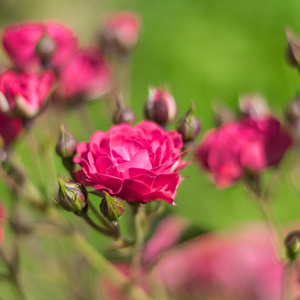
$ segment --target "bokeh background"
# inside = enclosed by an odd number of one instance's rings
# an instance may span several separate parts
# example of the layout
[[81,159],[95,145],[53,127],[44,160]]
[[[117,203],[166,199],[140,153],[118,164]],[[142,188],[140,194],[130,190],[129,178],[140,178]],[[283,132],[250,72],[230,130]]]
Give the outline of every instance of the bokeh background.
[[[188,109],[192,98],[196,104],[198,117],[202,120],[203,129],[200,140],[204,132],[213,127],[212,103],[223,102],[235,111],[238,106],[238,98],[245,93],[260,93],[266,97],[271,108],[278,117],[283,118],[285,105],[300,89],[300,79],[297,71],[286,64],[284,53],[286,42],[284,30],[287,26],[300,36],[300,2],[296,0],[267,0],[261,1],[239,0],[150,0],[53,0],[49,1],[33,0],[0,0],[0,26],[27,20],[55,19],[66,23],[78,33],[82,45],[89,44],[94,41],[103,16],[109,11],[131,10],[140,15],[142,22],[141,36],[133,57],[131,92],[130,102],[140,121],[143,117],[142,111],[149,87],[163,84],[169,86],[182,114]],[[182,174],[188,177],[179,188],[176,200],[177,206],[168,206],[168,211],[182,216],[190,220],[192,226],[198,230],[212,230],[235,227],[244,222],[261,219],[260,213],[245,191],[241,184],[224,190],[217,190],[195,164],[190,164]],[[290,171],[285,170],[279,174],[273,199],[275,213],[280,222],[285,223],[300,218],[300,190],[290,184]],[[106,103],[89,103],[89,112],[92,122],[101,130],[107,130],[111,123]],[[31,168],[30,149],[23,145],[19,145],[23,158],[27,163],[29,171],[34,179],[36,170]],[[81,120],[73,115],[69,117],[79,132],[75,133],[79,140],[88,140],[82,129]],[[109,240],[100,239],[94,242],[99,249],[105,249]],[[292,164],[293,153],[285,158],[286,165]],[[45,246],[50,253],[53,249],[50,242]],[[7,193],[3,183],[1,189],[3,196]],[[5,61],[7,57],[1,52],[1,58]],[[57,170],[62,170],[57,159]]]

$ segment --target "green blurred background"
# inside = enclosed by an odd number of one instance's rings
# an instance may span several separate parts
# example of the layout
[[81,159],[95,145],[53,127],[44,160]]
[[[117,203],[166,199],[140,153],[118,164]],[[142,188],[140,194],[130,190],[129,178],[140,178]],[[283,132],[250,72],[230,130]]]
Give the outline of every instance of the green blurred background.
[[[286,102],[292,98],[299,89],[300,78],[296,70],[289,67],[285,62],[284,51],[286,44],[284,29],[289,26],[296,34],[300,35],[300,2],[296,0],[266,0],[262,1],[238,0],[142,0],[138,1],[130,0],[53,0],[49,1],[33,0],[22,1],[18,0],[0,1],[0,22],[2,27],[9,23],[31,19],[36,20],[52,19],[59,20],[67,24],[77,32],[83,46],[93,42],[102,17],[108,12],[114,10],[132,10],[141,16],[142,26],[140,40],[133,57],[131,95],[130,103],[141,121],[143,107],[149,85],[167,84],[177,102],[181,114],[188,110],[191,98],[196,102],[198,116],[202,119],[203,132],[214,126],[213,122],[212,105],[213,101],[222,101],[235,110],[238,104],[238,99],[241,94],[258,92],[267,98],[270,106],[276,115],[282,118]],[[177,206],[168,206],[169,211],[187,218],[197,227],[210,230],[235,227],[248,220],[261,219],[260,214],[248,195],[240,184],[225,190],[218,190],[210,183],[208,178],[192,163],[183,173],[188,179],[183,181],[179,188],[176,200]],[[290,171],[285,171],[280,174],[274,197],[274,209],[277,217],[283,223],[300,218],[300,190],[290,184]],[[91,116],[98,129],[107,130],[111,121],[105,111],[106,105],[102,103],[90,103],[89,107]],[[290,154],[284,161],[288,164],[293,164],[294,154]],[[78,140],[89,139],[80,130],[77,134]],[[72,120],[80,125],[80,120]],[[27,154],[23,148],[25,160]],[[106,239],[103,248],[107,245]]]

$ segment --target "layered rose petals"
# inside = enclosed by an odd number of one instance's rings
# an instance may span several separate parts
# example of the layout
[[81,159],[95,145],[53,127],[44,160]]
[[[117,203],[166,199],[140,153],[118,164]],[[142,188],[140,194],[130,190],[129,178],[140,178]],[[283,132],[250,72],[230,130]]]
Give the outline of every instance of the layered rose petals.
[[199,146],[196,152],[196,157],[204,168],[210,173],[213,181],[220,187],[225,187],[230,185],[243,176],[246,170],[250,170],[259,172],[270,166],[278,164],[287,149],[288,149],[292,142],[291,138],[279,121],[272,117],[270,117],[260,120],[256,120],[249,118],[245,118],[239,122],[234,122],[226,124],[217,129],[214,129],[207,133],[203,141]]
[[89,143],[80,143],[77,147],[77,154],[79,155],[74,158],[74,162],[80,165],[81,169],[74,174],[77,180],[88,186],[92,186],[95,190],[106,191],[123,199],[130,202],[138,202],[143,203],[154,200],[163,200],[173,204],[176,194],[176,190],[181,181],[180,175],[176,171],[180,161],[180,150],[182,146],[181,136],[174,131],[170,132],[164,131],[155,123],[144,121],[133,127],[126,124],[115,125],[107,132],[103,132],[99,131],[93,134]]
[[48,39],[47,44],[42,46],[43,49],[50,52],[47,61],[47,65],[54,67],[60,67],[66,63],[73,55],[77,49],[77,40],[74,36],[73,32],[62,24],[55,22],[39,23],[25,22],[22,23],[11,25],[5,28],[2,39],[4,48],[13,64],[20,69],[27,72],[38,71],[41,67],[43,62],[43,58],[38,50],[38,43],[42,41],[42,38],[46,37]]
[[55,80],[55,76],[53,72],[47,71],[40,75],[33,73],[34,74],[19,73],[11,71],[5,71],[0,76],[0,109],[4,112],[11,116],[16,116],[24,118],[32,118],[38,113],[46,98],[53,86]]

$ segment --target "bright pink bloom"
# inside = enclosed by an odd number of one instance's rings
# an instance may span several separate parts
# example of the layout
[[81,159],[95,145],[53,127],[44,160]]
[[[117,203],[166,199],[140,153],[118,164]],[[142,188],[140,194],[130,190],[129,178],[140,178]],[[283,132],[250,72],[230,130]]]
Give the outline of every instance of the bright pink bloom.
[[13,142],[18,136],[20,136],[23,131],[23,127],[21,119],[8,117],[6,114],[1,111],[0,112],[0,141],[2,138],[2,143],[0,142],[1,147],[2,146],[7,146]]
[[9,71],[5,71],[0,76],[0,109],[9,115],[25,118],[32,118],[38,113],[47,96],[53,87],[55,76],[52,71],[46,71],[40,76],[37,74],[26,74]]
[[60,70],[60,86],[59,91],[62,95],[62,96],[67,98],[84,96],[92,99],[100,96],[104,93],[108,91],[110,83],[110,70],[104,58],[100,49],[95,47],[80,50],[65,67]]
[[5,215],[4,205],[1,202],[0,205],[0,246],[2,242],[4,237],[4,232],[2,226],[2,225],[4,221]]
[[111,48],[116,47],[122,50],[127,51],[131,49],[136,45],[138,38],[140,25],[140,21],[137,15],[133,13],[129,12],[121,12],[119,13],[111,14],[107,16],[104,22],[103,29],[101,36],[102,41],[105,47]]
[[80,165],[82,169],[74,173],[77,180],[88,186],[92,186],[95,190],[102,191],[106,191],[121,198],[126,201],[143,203],[154,200],[163,200],[173,204],[176,194],[176,190],[182,180],[177,171],[182,165],[180,161],[182,144],[181,135],[174,131],[164,131],[159,126],[152,122],[144,121],[133,127],[126,124],[115,125],[107,132],[98,131],[93,134],[89,143],[80,143],[77,147],[77,152],[78,156],[74,158],[74,162]]
[[256,120],[249,118],[245,118],[238,122],[227,123],[219,128],[211,130],[206,135],[196,151],[195,155],[205,169],[209,171],[213,180],[218,186],[223,187],[230,185],[237,180],[242,177],[247,169],[258,172],[262,171],[269,166],[273,166],[279,163],[285,152],[289,148],[292,143],[291,138],[279,121],[272,117],[269,117],[261,120]]
[[75,38],[73,32],[64,25],[57,22],[35,23],[26,22],[22,23],[11,25],[4,29],[3,37],[3,45],[9,57],[15,66],[25,71],[30,72],[39,70],[42,63],[42,58],[38,52],[37,49],[38,44],[44,36],[49,39],[45,46],[50,52],[47,63],[47,66],[58,67],[65,64],[73,55],[77,49],[77,38]]

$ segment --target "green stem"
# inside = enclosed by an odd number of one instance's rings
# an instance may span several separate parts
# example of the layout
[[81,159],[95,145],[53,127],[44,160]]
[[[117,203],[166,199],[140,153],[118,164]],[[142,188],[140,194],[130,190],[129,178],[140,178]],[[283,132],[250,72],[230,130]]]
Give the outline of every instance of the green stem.
[[7,277],[13,285],[14,285],[17,297],[21,300],[26,300],[26,298],[20,283],[16,268],[14,266],[7,258],[3,252],[3,251],[0,247],[0,258],[6,266],[9,273]]
[[99,211],[95,208],[94,204],[90,201],[88,201],[88,204],[90,208],[91,208],[93,212],[101,223],[108,228],[111,229],[111,225],[109,221],[99,213]]
[[136,205],[132,205],[133,222],[134,238],[134,243],[132,255],[132,262],[131,266],[132,268],[133,278],[136,279],[139,274],[142,264],[142,251],[144,243],[144,234],[142,226],[143,226],[142,222],[144,217],[144,209],[142,206]]
[[77,232],[72,235],[73,241],[76,245],[78,250],[82,253],[95,269],[97,269],[100,275],[103,275],[108,278],[111,282],[122,290],[133,300],[149,300],[152,298],[148,294],[139,287],[132,285],[130,279],[124,275],[111,263],[101,254],[84,239],[84,237]]

